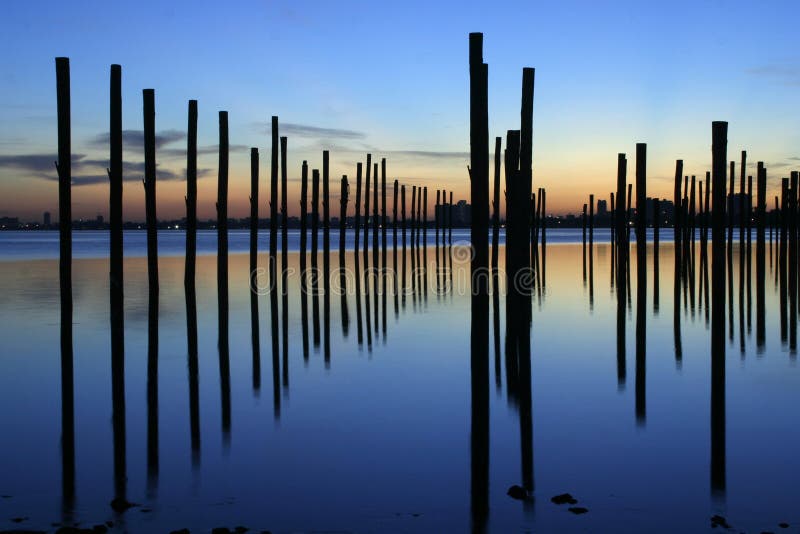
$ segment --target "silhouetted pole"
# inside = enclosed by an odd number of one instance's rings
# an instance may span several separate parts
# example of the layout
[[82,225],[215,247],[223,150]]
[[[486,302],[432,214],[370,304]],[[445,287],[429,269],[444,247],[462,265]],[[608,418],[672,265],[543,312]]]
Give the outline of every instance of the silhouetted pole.
[[[373,213],[372,222],[373,226],[372,230],[373,262],[373,269],[376,276],[377,276],[379,269],[379,226],[380,222],[379,215],[379,207],[378,203],[379,199],[378,167],[378,163],[376,162],[373,167]],[[377,285],[375,287],[376,297],[375,302],[376,308],[378,304],[377,291]],[[377,277],[375,283],[377,283]]]
[[280,144],[281,204],[281,223],[282,227],[281,250],[281,261],[282,265],[281,276],[282,318],[281,322],[283,363],[282,383],[284,388],[288,388],[289,377],[288,372],[288,258],[287,199],[287,185],[288,179],[287,174],[288,170],[287,163],[288,139],[284,136],[280,136]]
[[451,190],[449,193],[449,200],[447,212],[448,230],[448,244],[452,246],[452,236],[453,222],[452,218],[453,204],[453,193]]
[[589,208],[589,241],[591,245],[593,242],[594,217],[594,195],[590,193]]
[[644,424],[646,417],[646,303],[647,282],[646,261],[646,153],[647,147],[645,143],[636,143],[636,202],[637,266],[637,300],[636,323],[636,417],[638,424]]
[[726,208],[728,212],[728,247],[731,247],[732,243],[733,221],[733,216],[734,212],[733,207],[735,183],[735,162],[730,160],[729,177],[729,195],[726,204]]
[[228,345],[228,235],[227,212],[228,180],[228,116],[226,111],[219,111],[219,158],[217,212],[217,264],[219,339],[220,348]]
[[330,257],[330,202],[329,179],[329,151],[325,150],[323,153],[323,257],[323,306],[324,328],[324,361],[327,369],[330,364]]
[[[381,163],[381,226],[382,248],[382,270],[384,277],[384,286],[387,264],[387,227],[386,198],[386,158],[382,158]],[[385,286],[384,288],[384,295],[385,293]]]
[[195,283],[196,277],[196,245],[197,223],[197,122],[198,112],[196,100],[190,100],[188,104],[187,166],[186,223],[186,250],[184,283],[186,298],[187,322],[187,341],[189,354],[197,355],[197,316]]
[[257,277],[258,229],[259,173],[259,155],[258,148],[252,147],[251,152],[251,181],[250,208],[250,247],[249,266],[251,322],[251,334],[253,350],[253,386],[257,391],[260,387],[260,346]]
[[[350,187],[347,182],[347,175],[344,175],[340,186],[339,187],[340,195],[339,208],[339,269],[342,282],[345,282],[344,261],[344,255],[345,233],[347,229],[347,203],[349,199],[350,191]],[[345,289],[343,285],[341,289]]]
[[[199,387],[198,378],[199,370],[197,336],[196,275],[196,243],[197,219],[197,100],[190,100],[188,104],[187,164],[186,224],[186,248],[184,282],[187,322],[187,340],[190,413],[190,434],[193,465],[199,465],[200,443]],[[124,488],[125,475],[124,471],[120,473],[121,479],[120,487]],[[124,444],[124,435],[121,439]]]
[[485,527],[486,517],[488,513],[488,462],[489,440],[488,407],[488,281],[486,276],[489,264],[488,249],[488,208],[489,204],[488,185],[489,175],[488,96],[487,67],[482,58],[483,34],[471,32],[469,40],[470,88],[470,113],[471,181],[470,185],[472,209],[471,226],[471,242],[473,250],[471,266],[472,287],[471,338],[471,377],[472,385],[471,474],[471,505],[473,520],[473,531],[482,531]]
[[654,286],[653,295],[654,314],[658,314],[659,308],[659,271],[660,237],[660,228],[661,218],[660,201],[656,196],[653,200],[654,221],[653,219],[653,259],[654,269],[653,282]]
[[[110,270],[110,305],[112,352],[112,375],[124,374],[124,321],[123,298],[123,244],[122,221],[122,190],[123,186],[122,165],[122,107],[121,84],[121,66],[112,64],[110,83],[110,163],[108,171],[110,182],[109,221],[110,225],[110,254],[109,258]],[[120,392],[114,391],[114,398],[121,396],[124,405],[124,390]]]
[[423,187],[423,198],[422,209],[423,213],[422,218],[423,238],[422,239],[423,243],[423,247],[427,247],[427,209],[428,205],[427,196],[427,187]]
[[[303,341],[303,356],[306,363],[308,359],[308,334],[307,311],[307,272],[306,268],[307,264],[306,260],[308,215],[307,205],[308,189],[308,166],[307,161],[303,160],[301,168],[301,185],[300,206],[301,224],[300,235],[300,260],[301,282],[301,290],[300,294],[301,304],[302,337]],[[358,253],[357,246],[355,251],[356,257]]]
[[[491,266],[494,272],[498,267],[499,229],[500,189],[501,144],[502,137],[496,137],[495,142],[494,179],[493,196],[492,209],[493,207],[492,223],[493,227],[492,238],[492,247]],[[438,218],[437,220],[437,244],[438,242]],[[437,192],[437,206],[439,203],[438,190]],[[443,215],[444,210],[441,210]]]
[[631,229],[630,220],[632,212],[631,208],[632,202],[632,189],[633,183],[629,184],[628,183],[627,196],[626,225],[627,231],[626,229],[627,241],[630,244],[630,227]]
[[[611,191],[610,196],[611,215],[610,236],[610,242],[613,248],[616,242],[616,214],[615,197],[615,193]],[[612,254],[614,249],[612,248]]]
[[320,339],[319,332],[318,285],[319,280],[318,259],[318,238],[319,216],[319,197],[320,193],[319,186],[319,182],[320,178],[318,169],[312,169],[312,242],[311,265],[312,290],[313,338],[314,346],[318,348]]
[[74,497],[75,479],[74,420],[74,385],[72,327],[72,294],[71,271],[72,252],[71,229],[71,129],[70,79],[69,58],[59,56],[56,60],[58,155],[56,166],[59,184],[59,236],[60,324],[61,361],[62,455],[62,490],[65,503],[71,508]]
[[725,194],[727,150],[727,123],[719,121],[712,124],[712,154],[713,162],[712,171],[713,187],[712,236],[712,338],[711,351],[712,355],[711,404],[711,485],[713,493],[724,492],[725,488],[725,237],[726,203]]
[[581,222],[582,220],[582,240],[584,251],[585,256],[585,251],[587,232],[587,218],[588,220],[587,211],[588,207],[587,203],[583,203]]
[[349,322],[349,318],[347,314],[347,309],[346,298],[347,294],[345,264],[345,246],[346,230],[347,206],[349,198],[349,188],[347,176],[343,175],[341,180],[340,189],[340,213],[339,222],[340,226],[339,245],[339,258],[340,290],[341,294],[343,334],[346,338],[348,332]]
[[154,90],[146,88],[143,92],[144,110],[144,118],[145,196],[147,239],[148,274],[149,288],[149,343],[156,346],[158,341],[158,298],[159,292],[157,246],[156,190],[155,134],[155,117]]
[[745,195],[746,151],[742,150],[741,154],[740,179],[739,218],[740,244],[740,269],[743,269],[744,265],[745,235],[746,216],[745,205]]
[[423,228],[422,219],[423,187],[418,185],[417,196],[417,200],[416,227],[416,232],[415,237],[416,241],[415,245],[419,251],[421,240],[421,236]]
[[[369,295],[368,280],[367,276],[369,269],[369,236],[369,218],[370,196],[371,154],[367,154],[365,184],[364,209],[364,263],[365,285],[365,294]],[[369,309],[367,309],[367,314],[369,313]]]
[[[278,188],[279,176],[279,125],[277,116],[271,116],[271,147],[270,192],[270,237],[269,260],[269,282],[271,321],[273,360],[277,357],[279,344],[278,333],[278,315],[277,292],[279,288],[277,273],[277,233],[279,192]],[[279,402],[279,394],[274,394],[277,398]],[[273,372],[275,370],[273,361]]]
[[625,305],[627,292],[626,267],[628,250],[626,225],[627,217],[625,211],[625,198],[627,163],[625,155],[621,152],[618,156],[616,221],[617,251],[617,368],[618,389],[625,388],[626,377],[625,320]]
[[397,254],[398,243],[397,236],[398,213],[399,181],[395,178],[393,186],[393,208],[392,212],[393,218],[392,226],[393,238],[393,270],[395,297],[395,310],[397,313],[397,267],[398,269]]
[[109,131],[110,153],[108,174],[110,181],[109,219],[110,227],[110,254],[109,258],[110,272],[110,306],[112,362],[112,412],[114,444],[114,459],[115,497],[124,497],[124,481],[126,474],[125,453],[126,426],[125,422],[124,339],[123,266],[122,198],[123,186],[122,102],[121,87],[121,66],[112,64],[110,76],[110,127]]
[[[281,215],[281,264],[282,270],[281,277],[282,283],[281,288],[283,299],[282,303],[284,308],[287,306],[288,292],[287,286],[288,270],[288,228],[287,224],[288,220],[287,211],[287,185],[288,179],[287,158],[288,140],[286,136],[280,137],[281,160],[281,180],[280,191],[281,203],[280,207]],[[287,314],[288,310],[283,310],[284,318]]]
[[[301,301],[305,303],[307,294],[306,277],[306,270],[307,260],[306,256],[307,242],[308,213],[307,206],[308,184],[308,166],[307,161],[303,160],[301,170],[300,220],[300,257],[301,283]],[[358,243],[358,234],[356,234],[356,243]],[[356,255],[358,252],[358,247],[356,247]]]
[[401,208],[402,230],[402,281],[401,285],[402,289],[402,298],[403,306],[405,306],[405,301],[406,293],[405,295],[406,283],[406,249],[407,241],[406,234],[407,236],[406,203],[406,189],[405,185],[401,185]]
[[410,222],[411,231],[410,240],[412,251],[412,262],[414,257],[415,242],[416,228],[415,215],[416,217],[417,187],[412,185],[411,209],[410,212],[411,221]]
[[683,174],[683,160],[676,160],[676,167],[674,183],[674,190],[673,207],[674,211],[673,232],[675,261],[676,265],[681,265],[682,237],[682,215],[681,178]]
[[757,348],[763,350],[765,342],[765,230],[766,204],[766,190],[767,174],[763,162],[758,162],[757,167],[757,197],[756,214],[757,234],[756,257],[756,320],[757,324],[756,329]]
[[155,116],[154,93],[153,89],[144,89],[143,97],[145,177],[144,179],[147,237],[149,296],[148,301],[148,347],[147,370],[147,449],[148,481],[152,482],[158,474],[158,354],[158,300],[159,296],[157,248],[156,186],[155,135]]
[[354,226],[355,235],[354,248],[354,258],[357,262],[360,248],[360,232],[361,216],[360,212],[361,206],[362,169],[362,162],[357,162],[356,179],[356,199],[355,203]]
[[524,257],[524,262],[529,265],[531,254],[531,215],[533,210],[530,204],[532,193],[532,128],[535,70],[529,67],[524,67],[522,74],[522,80],[519,163],[520,174],[518,178],[520,182],[520,188],[516,191],[526,200],[524,227],[521,222],[519,228],[521,233],[517,246],[521,247],[520,253],[520,261]]

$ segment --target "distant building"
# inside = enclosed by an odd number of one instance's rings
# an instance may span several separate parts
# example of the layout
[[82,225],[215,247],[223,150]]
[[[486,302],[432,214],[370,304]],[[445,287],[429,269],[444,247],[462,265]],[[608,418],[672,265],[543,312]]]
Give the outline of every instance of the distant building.
[[102,215],[97,215],[96,219],[96,223],[99,225],[101,225],[104,223],[104,219]]
[[43,226],[47,228],[50,227],[51,223],[51,216],[50,212],[46,211],[43,215]]
[[597,215],[606,215],[608,210],[607,207],[607,201],[603,199],[597,201]]
[[471,205],[464,200],[459,200],[452,208],[453,226],[469,226],[471,223]]

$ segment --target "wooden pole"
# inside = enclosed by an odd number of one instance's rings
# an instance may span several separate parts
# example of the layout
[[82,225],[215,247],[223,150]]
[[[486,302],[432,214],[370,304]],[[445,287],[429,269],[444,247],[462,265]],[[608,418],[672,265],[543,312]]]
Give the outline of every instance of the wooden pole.
[[359,242],[360,235],[361,213],[360,215],[361,203],[362,173],[362,162],[357,162],[356,179],[356,193],[354,227],[355,236],[354,247],[354,258],[357,262],[358,258],[360,241]]
[[258,230],[259,175],[259,155],[258,148],[252,147],[251,152],[251,181],[250,208],[250,261],[249,265],[250,271],[250,297],[251,319],[251,334],[253,350],[253,386],[257,391],[260,387],[260,347],[259,324],[257,278]]
[[219,338],[220,347],[228,346],[228,234],[227,211],[228,183],[228,161],[229,157],[228,134],[228,115],[226,111],[219,111],[219,160],[217,210],[217,248],[218,300]]
[[646,417],[646,318],[647,313],[646,306],[647,280],[646,263],[646,167],[647,145],[643,143],[636,143],[636,205],[637,263],[637,298],[636,321],[636,374],[635,411],[638,424],[644,424]]
[[112,412],[114,447],[114,463],[115,497],[124,498],[126,470],[125,453],[126,443],[124,353],[123,251],[122,208],[123,173],[121,66],[112,64],[110,78],[110,127],[109,131],[110,153],[108,174],[110,181],[109,219],[110,227],[110,254],[109,258],[110,270],[110,303],[112,362]]
[[767,174],[763,162],[757,162],[757,178],[756,233],[757,237],[756,252],[756,320],[757,324],[756,329],[757,348],[762,351],[765,344],[765,231],[766,205],[766,190]]
[[55,164],[58,176],[59,214],[59,265],[61,372],[62,446],[62,486],[65,502],[71,505],[74,499],[75,483],[74,416],[74,376],[72,330],[72,318],[73,314],[71,269],[72,253],[71,192],[71,128],[70,77],[69,58],[59,56],[55,59],[56,69],[58,156],[58,160]]
[[711,405],[711,485],[714,492],[724,491],[725,487],[725,267],[725,232],[726,210],[725,188],[726,176],[725,167],[727,159],[727,123],[719,121],[712,124],[713,192],[712,233],[712,339],[711,350],[712,354]]
[[[493,199],[492,206],[493,210],[492,221],[493,228],[492,235],[492,248],[491,265],[493,270],[496,271],[498,267],[499,229],[500,191],[501,142],[503,141],[501,137],[496,137],[495,142],[494,176]],[[438,242],[438,218],[437,220],[437,244]],[[437,191],[437,206],[439,203]]]
[[280,380],[279,373],[280,362],[279,357],[279,326],[277,293],[279,289],[279,284],[277,272],[277,244],[279,189],[279,122],[277,116],[271,116],[271,152],[270,197],[270,238],[269,261],[269,282],[271,331],[273,366],[273,396],[275,416],[277,417],[279,413],[280,396],[279,387]]
[[154,89],[143,89],[144,119],[145,195],[147,238],[148,274],[149,288],[149,312],[150,318],[149,339],[152,344],[157,345],[158,339],[157,321],[158,317],[158,300],[159,290],[157,248],[156,188],[155,135],[155,116]]
[[[110,228],[110,303],[112,354],[112,375],[124,375],[124,320],[123,297],[123,243],[122,220],[122,194],[123,184],[122,165],[123,161],[122,150],[122,115],[121,70],[120,65],[112,65],[110,84],[110,163],[108,171],[110,182],[109,218]],[[124,391],[113,391],[114,400],[119,396],[124,404]],[[111,380],[115,385],[117,381]]]
[[371,154],[367,154],[365,182],[364,221],[364,262],[365,284],[365,294],[369,294],[369,289],[366,281],[369,268],[369,257],[368,253],[369,245],[369,240],[368,236],[369,232],[369,218],[370,194],[371,158]]
[[[190,434],[194,465],[199,462],[200,444],[199,384],[198,379],[199,370],[197,336],[196,275],[196,244],[197,222],[197,121],[198,113],[196,100],[190,100],[188,104],[187,163],[186,226],[186,245],[184,283],[187,320],[187,329],[188,367],[190,398]],[[123,482],[125,474],[122,472]]]

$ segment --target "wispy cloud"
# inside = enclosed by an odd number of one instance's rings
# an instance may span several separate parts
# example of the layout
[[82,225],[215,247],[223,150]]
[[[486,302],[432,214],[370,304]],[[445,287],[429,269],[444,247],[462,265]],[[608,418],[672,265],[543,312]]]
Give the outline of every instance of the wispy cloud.
[[763,77],[784,85],[793,86],[800,86],[800,64],[788,64],[784,65],[774,64],[769,64],[750,68],[746,70],[746,73],[753,76]]
[[[346,129],[322,127],[295,123],[279,123],[279,129],[280,133],[305,138],[317,138],[315,139],[327,138],[348,139],[353,140],[366,138],[366,133],[358,131]],[[252,125],[260,132],[271,132],[271,124],[266,122],[257,122]]]
[[[178,130],[171,129],[162,131],[156,133],[155,144],[157,150],[169,144],[182,140],[186,138],[186,133]],[[122,135],[123,147],[138,149],[143,149],[144,145],[144,134],[143,130],[123,130]],[[110,141],[108,132],[104,132],[96,135],[89,140],[88,144],[95,148],[107,148]]]
[[[31,175],[39,179],[52,180],[58,179],[55,163],[57,159],[57,154],[24,154],[22,155],[0,155],[0,169],[9,169]],[[107,183],[109,179],[106,170],[109,160],[101,159],[87,159],[86,154],[73,154],[72,159],[73,185],[77,186]],[[144,162],[123,161],[123,180],[127,182],[140,181],[144,174]],[[172,181],[185,180],[187,170],[183,169],[179,172],[159,166],[157,170],[157,180],[164,181]],[[213,175],[213,169],[202,168],[198,170],[198,179]]]
[[[20,155],[0,155],[0,168],[7,168],[38,173],[51,172],[56,173],[55,163],[58,158],[56,154],[22,154]],[[72,166],[79,166],[86,155],[84,154],[72,154]]]
[[440,159],[461,159],[470,158],[470,152],[448,151],[434,151],[412,150],[388,150],[386,151],[377,151],[378,153],[390,155],[405,156],[415,158]]

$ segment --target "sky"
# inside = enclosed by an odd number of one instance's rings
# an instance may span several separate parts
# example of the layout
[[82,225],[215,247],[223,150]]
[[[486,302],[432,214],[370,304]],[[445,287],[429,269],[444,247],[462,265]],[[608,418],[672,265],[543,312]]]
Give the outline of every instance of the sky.
[[346,174],[354,183],[356,164],[371,153],[374,161],[386,157],[389,182],[428,186],[431,211],[437,189],[454,190],[454,200],[469,200],[469,102],[468,33],[484,32],[484,59],[489,65],[490,140],[519,128],[522,67],[536,68],[533,129],[533,188],[547,188],[547,214],[578,213],[591,192],[604,199],[615,189],[617,153],[628,153],[628,179],[633,181],[636,142],[648,143],[648,195],[671,199],[676,159],[684,159],[684,174],[704,176],[711,163],[711,121],[729,121],[728,159],[739,160],[741,149],[748,152],[748,175],[759,160],[768,167],[768,199],[779,189],[779,179],[800,166],[800,53],[796,41],[797,1],[577,2],[289,1],[247,0],[229,2],[139,0],[135,2],[29,0],[4,3],[0,28],[0,215],[40,221],[45,210],[57,217],[55,56],[71,58],[74,219],[108,215],[107,146],[110,64],[122,64],[124,149],[124,220],[144,220],[142,125],[142,88],[155,88],[158,174],[157,207],[159,219],[178,219],[184,215],[187,100],[199,100],[199,218],[214,218],[217,182],[218,111],[229,111],[230,157],[229,216],[249,216],[250,146],[260,149],[260,214],[268,215],[270,140],[269,117],[278,115],[282,134],[288,136],[289,213],[298,214],[300,163],[306,159],[312,169],[321,167],[323,148],[331,151],[331,192],[338,194],[340,176]]

